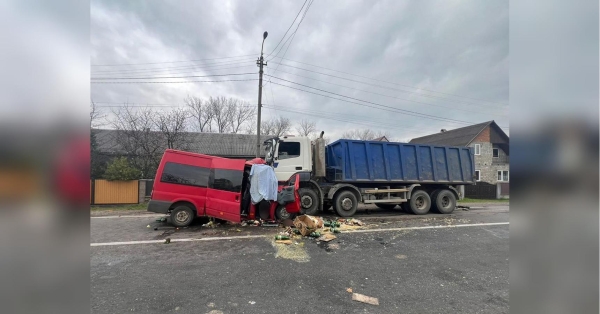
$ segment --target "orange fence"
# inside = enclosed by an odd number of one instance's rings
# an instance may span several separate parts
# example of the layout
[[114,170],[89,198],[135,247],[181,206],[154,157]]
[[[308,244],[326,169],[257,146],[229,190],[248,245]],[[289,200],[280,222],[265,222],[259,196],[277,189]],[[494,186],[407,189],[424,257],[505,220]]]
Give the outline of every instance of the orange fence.
[[139,202],[139,180],[122,181],[94,180],[92,183],[91,196],[91,204],[95,204],[99,205],[104,204],[135,204]]

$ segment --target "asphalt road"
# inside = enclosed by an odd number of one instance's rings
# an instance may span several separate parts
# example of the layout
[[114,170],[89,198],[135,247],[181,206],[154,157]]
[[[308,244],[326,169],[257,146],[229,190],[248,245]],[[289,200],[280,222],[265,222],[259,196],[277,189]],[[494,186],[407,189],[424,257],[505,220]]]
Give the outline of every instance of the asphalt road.
[[[280,229],[276,228],[225,226],[208,230],[199,221],[189,228],[177,230],[164,223],[156,222],[154,216],[109,218],[92,218],[91,223],[91,309],[93,313],[118,313],[131,312],[154,313],[379,313],[507,313],[509,309],[508,285],[509,253],[509,224],[489,224],[508,222],[508,205],[499,204],[469,211],[457,211],[451,216],[436,215],[418,216],[379,212],[359,215],[368,227],[366,231],[337,234],[338,238],[328,243],[305,239],[289,246],[273,243],[272,238]],[[352,292],[378,298],[379,306],[352,301]],[[194,240],[189,242],[112,244],[116,242],[158,240],[165,238]]]

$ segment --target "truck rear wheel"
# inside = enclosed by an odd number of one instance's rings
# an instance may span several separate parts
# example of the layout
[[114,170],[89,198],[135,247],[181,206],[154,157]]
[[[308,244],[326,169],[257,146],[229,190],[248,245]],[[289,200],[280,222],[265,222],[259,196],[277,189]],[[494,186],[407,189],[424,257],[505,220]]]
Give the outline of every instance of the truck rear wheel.
[[375,204],[378,208],[386,210],[391,210],[393,209],[398,205],[394,204],[384,204],[378,203],[376,204]]
[[319,200],[316,192],[309,188],[300,188],[298,191],[300,198],[300,203],[301,207],[300,210],[302,214],[313,215],[317,214],[318,208]]
[[418,190],[413,192],[409,202],[411,211],[417,215],[423,215],[428,213],[431,207],[431,199],[428,193],[422,190]]
[[455,194],[448,190],[442,190],[435,194],[434,202],[435,200],[436,209],[439,213],[444,214],[449,214],[453,212],[456,206],[456,199]]
[[349,217],[354,215],[357,209],[358,202],[356,197],[353,192],[347,191],[341,191],[336,195],[334,203],[334,208],[337,214],[342,217]]

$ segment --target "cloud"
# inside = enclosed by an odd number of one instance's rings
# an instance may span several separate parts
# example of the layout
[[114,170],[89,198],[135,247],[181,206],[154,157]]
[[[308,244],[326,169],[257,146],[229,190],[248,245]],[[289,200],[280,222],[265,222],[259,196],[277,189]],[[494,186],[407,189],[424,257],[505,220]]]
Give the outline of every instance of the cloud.
[[[357,105],[272,84],[277,83],[320,93],[316,90],[284,82],[265,76],[263,117],[267,119],[281,114],[292,119],[310,118],[317,122],[317,126],[334,138],[348,129],[367,128],[386,130],[396,138],[402,140],[464,125],[453,120],[477,123],[495,119],[500,126],[508,126],[508,3],[484,1],[354,1],[335,2],[314,1],[297,32],[283,60],[276,58],[269,61],[264,73],[304,85],[386,106],[452,120],[442,121],[369,107],[380,107],[372,104]],[[272,52],[302,6],[302,2],[232,1],[174,1],[170,2],[116,1],[91,1],[91,26],[92,64],[158,63],[133,66],[105,67],[92,67],[92,76],[172,76],[222,74],[252,72],[257,74],[234,78],[257,78],[258,70],[254,62],[259,53],[263,30],[270,32],[265,44],[265,56]],[[92,98],[97,101],[110,102],[160,103],[179,105],[187,94],[203,97],[224,95],[238,97],[256,104],[258,81],[242,82],[171,84],[92,84]],[[156,62],[193,60],[246,55],[238,58],[171,63]],[[310,72],[315,71],[346,78],[346,80]],[[313,64],[319,67],[293,62],[289,60]],[[347,73],[334,72],[323,68],[339,70]],[[286,47],[277,56],[283,57]]]

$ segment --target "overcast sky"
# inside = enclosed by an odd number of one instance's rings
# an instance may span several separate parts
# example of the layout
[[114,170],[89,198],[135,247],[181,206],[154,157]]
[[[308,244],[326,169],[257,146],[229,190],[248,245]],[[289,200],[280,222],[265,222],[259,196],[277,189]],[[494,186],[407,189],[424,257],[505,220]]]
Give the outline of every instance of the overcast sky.
[[[346,130],[360,128],[386,131],[396,140],[404,141],[412,138],[494,119],[508,134],[509,62],[508,1],[487,0],[451,1],[338,1],[314,0],[293,38],[279,51],[272,52],[306,1],[131,1],[91,1],[91,77],[150,77],[253,73],[248,75],[169,79],[144,79],[139,81],[178,81],[244,79],[258,79],[258,69],[254,60],[259,56],[263,31],[269,32],[264,49],[268,62],[265,73],[279,78],[265,76],[263,120],[282,115],[293,120],[310,119],[333,140]],[[232,96],[257,104],[258,81],[166,83],[91,84],[91,97],[100,107],[125,103],[182,106],[185,96]],[[350,103],[305,92],[306,91],[342,98],[329,92],[358,99]],[[303,13],[287,34],[293,33]],[[306,90],[299,91],[281,85]]]

